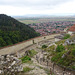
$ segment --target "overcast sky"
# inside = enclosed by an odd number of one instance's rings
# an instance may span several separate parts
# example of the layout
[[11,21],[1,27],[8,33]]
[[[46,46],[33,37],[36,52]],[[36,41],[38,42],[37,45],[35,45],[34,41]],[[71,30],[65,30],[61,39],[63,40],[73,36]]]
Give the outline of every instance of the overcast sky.
[[0,0],[0,14],[6,14],[12,16],[20,16],[28,14],[39,14],[54,15],[74,15],[75,11],[75,0]]

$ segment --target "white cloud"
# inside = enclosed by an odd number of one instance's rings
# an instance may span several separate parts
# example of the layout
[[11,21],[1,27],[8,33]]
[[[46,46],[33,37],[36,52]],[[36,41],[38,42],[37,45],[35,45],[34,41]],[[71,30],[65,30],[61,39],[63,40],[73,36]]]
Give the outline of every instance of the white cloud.
[[62,4],[58,7],[54,8],[56,9],[52,11],[57,11],[54,13],[75,13],[75,1],[71,2],[69,2]]
[[58,14],[70,14],[75,13],[74,6],[75,8],[75,0],[0,0],[0,14],[3,13],[9,15],[18,15],[33,14],[53,14],[51,15]]

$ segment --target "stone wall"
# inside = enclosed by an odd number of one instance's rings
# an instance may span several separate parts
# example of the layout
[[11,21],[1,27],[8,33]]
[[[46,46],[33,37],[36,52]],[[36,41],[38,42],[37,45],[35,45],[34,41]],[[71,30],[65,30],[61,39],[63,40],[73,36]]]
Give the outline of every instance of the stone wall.
[[33,44],[33,39],[35,44],[36,43],[37,43],[41,41],[53,38],[56,36],[61,35],[59,34],[52,34],[54,35],[43,36],[34,38],[30,40],[20,43],[7,47],[5,47],[1,49],[0,50],[0,55],[10,54],[15,53],[20,50],[32,44]]
[[17,75],[15,73],[23,71],[22,61],[13,55],[3,55],[1,56],[0,54],[0,75]]

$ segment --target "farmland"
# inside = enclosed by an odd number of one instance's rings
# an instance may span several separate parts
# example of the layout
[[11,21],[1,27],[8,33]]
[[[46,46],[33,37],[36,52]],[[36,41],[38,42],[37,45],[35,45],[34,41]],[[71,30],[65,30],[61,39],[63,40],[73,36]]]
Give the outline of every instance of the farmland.
[[45,17],[41,18],[34,18],[36,17],[30,18],[32,17],[28,18],[24,18],[20,17],[22,18],[15,18],[18,20],[23,23],[27,24],[38,23],[44,23],[54,21],[75,21],[75,18],[73,17],[68,18],[66,17],[67,18],[63,17],[58,17],[46,18],[47,17],[43,18]]

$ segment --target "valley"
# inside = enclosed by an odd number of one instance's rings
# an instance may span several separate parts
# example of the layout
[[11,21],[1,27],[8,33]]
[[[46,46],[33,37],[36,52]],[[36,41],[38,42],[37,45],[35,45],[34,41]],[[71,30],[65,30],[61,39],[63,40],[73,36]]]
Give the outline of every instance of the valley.
[[[26,23],[28,20],[28,24],[27,25],[34,29],[36,32],[40,33],[41,36],[48,35],[55,33],[61,33],[66,31],[64,30],[68,30],[74,23],[75,25],[75,22],[74,17],[50,17],[52,18],[49,17],[45,18],[47,17],[43,18],[37,18],[39,17],[35,18],[36,17],[32,18],[24,18],[20,17],[22,18],[15,18],[18,20],[23,23]],[[32,22],[32,23],[29,22],[33,21]],[[39,23],[39,21],[40,21],[40,22]]]
[[[74,29],[75,25],[75,21],[51,21],[47,20],[48,22],[39,23],[27,24],[27,25],[22,23],[11,17],[3,14],[1,16],[0,14],[1,19],[0,31],[0,63],[0,74],[19,75],[74,75],[75,73],[75,31]],[[35,20],[39,20],[37,19],[32,19]],[[6,19],[7,22],[5,22]],[[7,26],[6,24],[7,23]]]
[[0,75],[75,75],[75,0],[0,0]]

